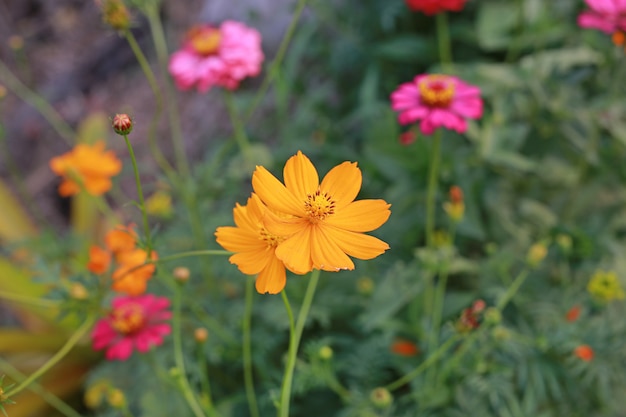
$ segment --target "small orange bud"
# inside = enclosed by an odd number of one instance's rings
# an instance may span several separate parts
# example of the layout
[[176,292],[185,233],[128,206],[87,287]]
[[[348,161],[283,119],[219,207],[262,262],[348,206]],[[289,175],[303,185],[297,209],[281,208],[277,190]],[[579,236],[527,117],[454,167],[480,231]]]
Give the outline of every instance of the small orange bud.
[[612,34],[612,39],[613,43],[617,46],[623,46],[626,40],[626,36],[623,31],[622,33],[621,31],[617,31]]
[[569,311],[566,314],[566,319],[568,322],[572,322],[576,321],[579,317],[582,309],[580,305],[576,305],[572,307],[571,307]]
[[86,288],[82,284],[78,283],[72,283],[69,291],[70,295],[73,299],[80,300],[85,300],[89,297],[89,293]]
[[463,197],[463,193],[462,189],[458,186],[454,186],[450,187],[449,194],[450,201],[454,204],[462,203],[464,198]]
[[420,353],[419,349],[416,344],[410,341],[403,339],[397,339],[392,343],[391,347],[391,351],[396,354],[401,356],[405,356],[409,357],[418,355]]
[[190,272],[188,268],[184,267],[176,267],[173,271],[173,276],[176,281],[180,283],[185,283],[189,280],[190,274]]
[[132,119],[126,114],[116,114],[112,121],[112,126],[117,134],[122,135],[128,135],[132,131],[133,125]]
[[594,356],[594,352],[592,348],[588,345],[584,344],[579,346],[574,349],[574,354],[580,359],[586,362],[588,362],[592,360]]
[[130,14],[124,3],[120,0],[104,0],[102,3],[103,21],[114,29],[117,30],[127,30],[130,26]]
[[105,273],[109,269],[111,261],[111,256],[110,252],[98,246],[94,245],[90,247],[89,254],[89,260],[87,266],[88,269],[95,274],[101,274]]
[[194,334],[194,339],[199,343],[204,343],[208,338],[208,333],[207,329],[200,327],[195,329]]

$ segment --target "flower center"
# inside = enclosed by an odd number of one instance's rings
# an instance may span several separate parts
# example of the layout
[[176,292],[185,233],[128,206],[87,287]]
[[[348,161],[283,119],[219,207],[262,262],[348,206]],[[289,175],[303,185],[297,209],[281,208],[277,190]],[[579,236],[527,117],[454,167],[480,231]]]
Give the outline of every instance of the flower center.
[[421,79],[418,83],[418,87],[420,95],[421,101],[429,107],[448,108],[455,94],[455,87],[450,77],[443,75],[430,75]]
[[274,248],[279,245],[282,241],[284,241],[286,237],[284,236],[279,236],[272,234],[265,229],[264,227],[260,227],[260,229],[261,239],[266,242],[267,246],[270,248]]
[[114,329],[120,333],[125,335],[134,333],[144,327],[146,320],[143,308],[139,305],[135,303],[129,303],[114,309],[111,315],[111,324]]
[[313,194],[309,194],[305,203],[305,210],[311,223],[316,223],[325,219],[329,215],[334,214],[335,203],[327,193],[322,193],[319,189]]
[[208,56],[216,54],[219,48],[221,40],[221,32],[217,29],[206,27],[195,27],[190,30],[187,35],[189,43],[196,53],[204,56]]

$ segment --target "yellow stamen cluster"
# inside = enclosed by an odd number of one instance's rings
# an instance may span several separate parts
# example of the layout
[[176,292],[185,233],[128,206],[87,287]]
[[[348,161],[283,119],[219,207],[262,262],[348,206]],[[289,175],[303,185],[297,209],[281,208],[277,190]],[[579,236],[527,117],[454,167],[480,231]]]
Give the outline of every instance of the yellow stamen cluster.
[[266,243],[269,248],[274,248],[284,241],[286,237],[284,236],[279,236],[272,234],[265,229],[264,227],[260,226],[260,231],[261,239]]
[[307,199],[304,204],[305,206],[305,211],[311,223],[316,223],[334,213],[335,205],[335,201],[326,193],[322,193],[319,189],[313,194],[307,195]]
[[454,83],[445,75],[434,75],[429,75],[421,79],[418,83],[418,87],[421,100],[424,104],[430,107],[445,108],[449,107],[455,93]]
[[135,332],[144,326],[145,322],[145,316],[141,306],[134,304],[126,304],[112,312],[112,317],[111,324],[114,329],[123,334],[130,334]]
[[188,35],[190,44],[199,55],[208,56],[217,53],[221,40],[221,34],[219,30],[210,28],[197,28],[190,31]]
[[622,288],[616,273],[611,271],[598,271],[594,273],[587,286],[588,292],[593,296],[602,301],[609,302],[613,300],[619,300],[624,299],[626,294]]

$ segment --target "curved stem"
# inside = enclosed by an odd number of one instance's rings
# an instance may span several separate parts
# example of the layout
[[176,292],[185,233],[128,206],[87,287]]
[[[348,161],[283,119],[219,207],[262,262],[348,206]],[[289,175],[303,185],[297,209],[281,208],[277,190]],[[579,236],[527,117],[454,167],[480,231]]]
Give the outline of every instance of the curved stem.
[[224,96],[227,108],[234,131],[234,137],[245,159],[248,160],[250,156],[250,144],[244,128],[243,123],[234,103],[233,96],[231,91],[225,91]]
[[426,204],[426,242],[428,247],[432,249],[433,242],[436,194],[438,175],[440,160],[441,129],[438,129],[435,133],[432,142],[431,154],[429,159],[430,165],[428,177]]
[[243,354],[244,376],[245,387],[249,410],[251,417],[260,417],[257,400],[255,392],[253,375],[251,343],[251,323],[252,311],[253,293],[255,278],[254,276],[249,276],[246,283],[245,302],[245,308],[244,317],[242,325],[243,337]]
[[528,275],[529,271],[528,269],[523,269],[518,275],[502,297],[497,304],[496,307],[498,310],[502,311],[514,296],[517,292],[526,279]]
[[156,264],[170,261],[188,257],[203,256],[217,256],[232,255],[232,253],[224,250],[197,250],[193,251],[182,252],[172,255],[166,256],[154,261],[148,262],[146,263],[156,263]]
[[140,177],[136,160],[132,146],[128,138],[128,135],[124,134],[123,136],[125,140],[131,159],[133,167],[139,201],[142,217],[143,223],[144,233],[146,237],[146,242],[148,250],[147,258],[150,258],[150,253],[153,248],[151,238],[151,234],[149,226],[142,188]]
[[72,146],[76,135],[74,131],[65,121],[54,108],[46,99],[35,92],[22,83],[9,69],[0,59],[0,80],[13,92],[19,97],[38,111],[50,124],[57,133],[68,145]]
[[261,85],[257,91],[252,103],[245,114],[244,122],[247,122],[255,112],[271,84],[276,74],[278,68],[282,62],[287,49],[295,31],[298,22],[306,4],[307,0],[299,0],[296,6],[293,16],[279,47],[275,57],[270,66]]
[[447,14],[444,12],[436,14],[436,21],[438,45],[440,58],[440,61],[444,70],[449,71],[452,69],[452,64],[453,62],[451,50],[451,44]]
[[201,398],[201,402],[205,411],[207,415],[212,416],[216,414],[213,402],[212,400],[211,389],[208,372],[208,367],[206,359],[202,346],[202,344],[198,344],[197,349],[197,356],[198,366],[201,371],[200,374],[200,380],[202,391]]
[[5,395],[8,398],[15,395],[27,387],[34,381],[44,374],[65,357],[82,337],[88,332],[95,321],[96,315],[90,315],[76,331],[72,335],[56,354],[48,360],[45,364],[14,388],[8,391]]
[[195,394],[192,390],[187,377],[182,346],[181,317],[182,319],[182,286],[178,283],[175,289],[173,303],[173,309],[172,328],[174,351],[174,356],[175,364],[180,373],[179,378],[179,386],[186,401],[190,407],[193,413],[197,417],[204,417],[205,415],[200,404],[197,399]]
[[304,327],[312,302],[319,279],[320,274],[320,270],[313,270],[310,277],[308,286],[299,312],[297,321],[294,328],[293,322],[293,318],[285,290],[281,292],[290,318],[290,339],[287,363],[283,380],[279,409],[279,417],[289,417],[289,410],[291,391],[296,360],[299,345]]
[[26,296],[20,294],[8,293],[0,290],[0,299],[27,304],[40,307],[51,308],[59,308],[61,303],[60,301],[50,300]]

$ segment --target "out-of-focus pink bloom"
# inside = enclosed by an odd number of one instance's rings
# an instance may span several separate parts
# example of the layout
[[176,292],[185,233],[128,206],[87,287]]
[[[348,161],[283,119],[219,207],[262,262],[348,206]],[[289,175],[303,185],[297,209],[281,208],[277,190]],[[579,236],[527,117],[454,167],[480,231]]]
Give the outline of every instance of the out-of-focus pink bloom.
[[427,15],[433,15],[439,13],[443,11],[461,11],[463,8],[466,0],[405,0],[408,7],[413,10],[422,12]]
[[467,130],[466,119],[477,119],[482,116],[483,104],[478,87],[470,85],[455,77],[444,75],[433,75],[424,74],[416,76],[412,82],[402,84],[391,94],[392,109],[399,112],[398,120],[403,126],[420,120],[420,129],[424,135],[431,135],[439,126],[462,133]]
[[258,31],[236,21],[224,21],[218,29],[207,25],[193,27],[188,33],[182,48],[170,57],[169,70],[178,88],[185,91],[196,86],[199,92],[206,92],[213,86],[219,86],[232,90],[237,88],[241,80],[250,76],[259,75],[264,57],[261,47],[261,37]]
[[142,296],[130,297],[132,296],[117,297],[112,302],[112,310],[107,317],[99,320],[91,334],[94,350],[106,349],[106,360],[127,360],[135,349],[143,353],[147,352],[152,346],[157,346],[163,344],[163,338],[171,332],[171,326],[164,321],[171,319],[172,313],[166,310],[170,304],[167,298],[147,294]]
[[590,9],[583,12],[578,16],[578,21],[579,27],[597,29],[608,34],[612,34],[618,31],[626,32],[626,0],[585,0]]

